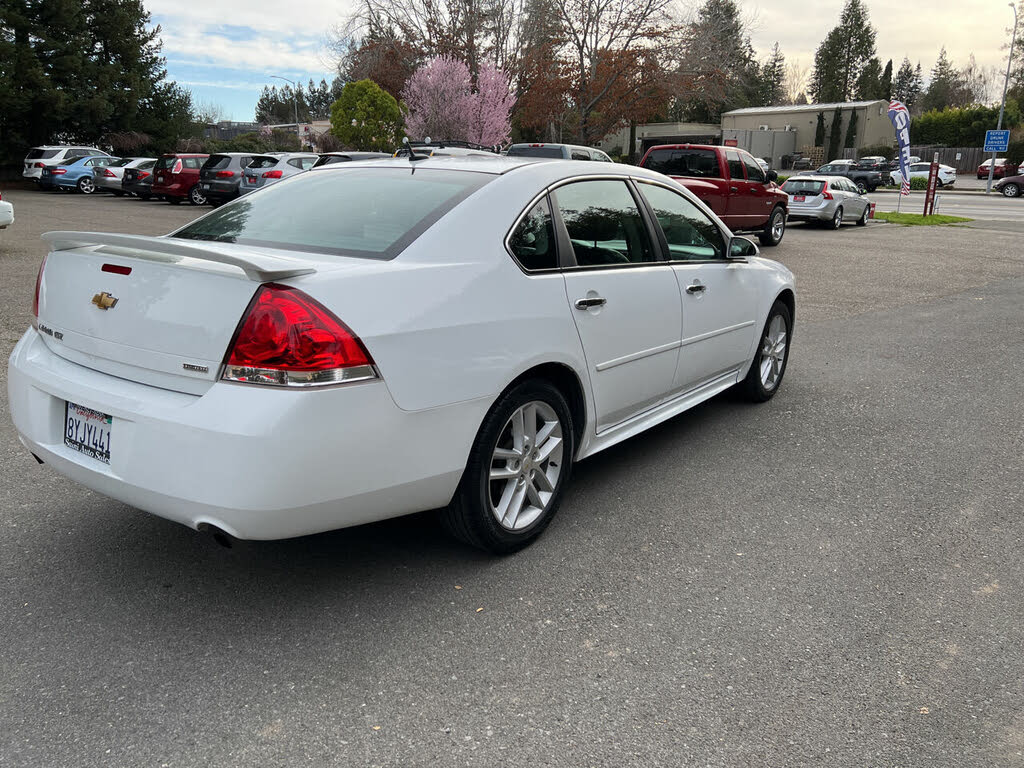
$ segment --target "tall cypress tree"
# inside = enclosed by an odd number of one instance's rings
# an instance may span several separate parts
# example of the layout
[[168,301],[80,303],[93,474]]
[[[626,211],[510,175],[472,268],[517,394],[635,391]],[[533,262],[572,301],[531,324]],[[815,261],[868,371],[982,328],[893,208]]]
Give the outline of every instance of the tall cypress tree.
[[880,83],[880,94],[879,98],[883,98],[890,101],[892,97],[893,75],[893,61],[889,58],[883,71]]
[[841,108],[837,106],[834,111],[830,132],[829,141],[828,156],[825,160],[830,161],[838,158],[842,140],[842,112]]

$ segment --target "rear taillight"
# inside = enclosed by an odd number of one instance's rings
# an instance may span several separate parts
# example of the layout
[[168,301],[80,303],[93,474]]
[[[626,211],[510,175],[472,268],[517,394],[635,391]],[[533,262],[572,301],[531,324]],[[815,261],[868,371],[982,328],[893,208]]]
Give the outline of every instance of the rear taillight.
[[39,311],[39,305],[41,286],[41,281],[47,258],[48,257],[44,256],[39,268],[35,289],[33,303],[33,327],[37,326]]
[[63,168],[56,168],[51,171],[52,175],[61,175],[66,174],[67,170]]
[[260,286],[243,317],[229,351],[222,378],[229,381],[295,387],[308,387],[371,379],[377,376],[372,359],[358,337],[324,306],[298,289],[273,283]]
[[283,170],[272,170],[263,173],[261,177],[268,179],[280,179],[283,175]]
[[136,174],[136,179],[143,179],[150,176],[151,174],[145,171],[141,171]]
[[183,165],[182,160],[178,159],[174,164],[170,172],[173,174],[177,174],[181,172]]
[[108,169],[104,169],[103,174],[104,177],[112,178],[116,178],[116,175],[112,170]]
[[834,200],[833,196],[830,192],[827,185],[823,188],[822,197],[826,200]]
[[234,171],[227,170],[223,170],[216,173],[216,178],[221,179],[234,177],[235,173]]
[[36,168],[40,168],[41,169],[45,167],[45,164],[38,162],[34,164],[35,169]]

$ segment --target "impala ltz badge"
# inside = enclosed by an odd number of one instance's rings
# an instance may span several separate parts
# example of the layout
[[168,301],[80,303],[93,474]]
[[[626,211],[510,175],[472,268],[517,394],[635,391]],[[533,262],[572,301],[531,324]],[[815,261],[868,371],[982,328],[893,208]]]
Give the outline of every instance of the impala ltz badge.
[[106,292],[96,294],[90,302],[102,310],[107,310],[115,307],[119,299]]

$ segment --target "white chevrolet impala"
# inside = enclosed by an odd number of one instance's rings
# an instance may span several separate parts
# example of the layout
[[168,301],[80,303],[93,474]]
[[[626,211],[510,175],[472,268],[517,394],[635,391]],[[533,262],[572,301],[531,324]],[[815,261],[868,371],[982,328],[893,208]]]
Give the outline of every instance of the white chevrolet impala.
[[247,540],[293,537],[436,508],[456,536],[494,552],[512,552],[539,536],[557,510],[577,462],[737,385],[757,402],[774,396],[785,372],[796,310],[792,274],[727,229],[695,196],[665,176],[636,167],[583,162],[493,158],[399,158],[324,167],[227,204],[166,237],[51,231],[37,283],[34,324],[17,343],[9,362],[9,407],[21,440],[37,459],[94,491],[191,527]]

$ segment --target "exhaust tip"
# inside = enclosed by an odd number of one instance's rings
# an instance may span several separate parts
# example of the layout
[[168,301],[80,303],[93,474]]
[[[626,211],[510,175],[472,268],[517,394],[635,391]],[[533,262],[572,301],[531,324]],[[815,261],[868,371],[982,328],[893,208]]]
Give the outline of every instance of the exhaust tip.
[[204,523],[197,527],[199,531],[206,534],[217,544],[221,547],[227,549],[233,549],[237,540],[229,534],[215,525]]

